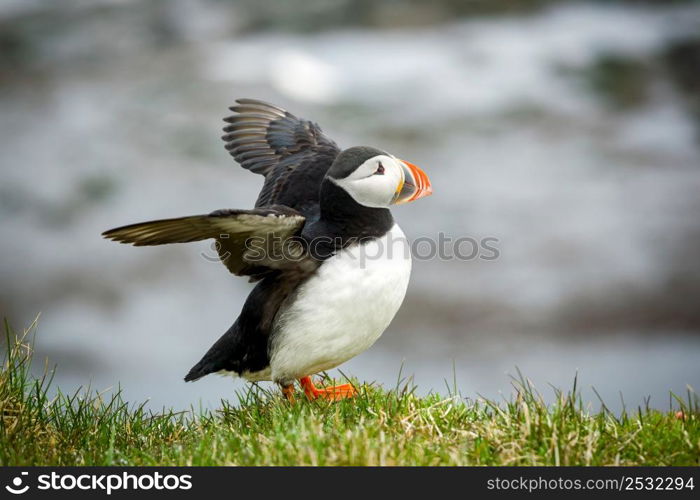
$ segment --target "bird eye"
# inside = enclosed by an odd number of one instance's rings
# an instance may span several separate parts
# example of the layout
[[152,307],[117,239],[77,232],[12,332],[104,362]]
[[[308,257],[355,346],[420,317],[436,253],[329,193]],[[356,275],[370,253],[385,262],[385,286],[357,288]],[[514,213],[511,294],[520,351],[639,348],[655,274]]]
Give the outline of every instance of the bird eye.
[[385,172],[385,170],[383,166],[380,161],[378,168],[375,172],[375,175],[383,175]]

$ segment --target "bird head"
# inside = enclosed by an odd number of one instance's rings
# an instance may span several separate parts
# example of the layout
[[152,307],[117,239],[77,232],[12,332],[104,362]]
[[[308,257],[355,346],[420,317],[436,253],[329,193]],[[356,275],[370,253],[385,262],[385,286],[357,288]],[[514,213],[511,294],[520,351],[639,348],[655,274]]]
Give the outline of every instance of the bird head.
[[376,208],[387,208],[391,205],[407,203],[432,194],[432,188],[428,176],[417,166],[380,150],[369,147],[353,147],[343,151],[337,156],[327,174],[327,178],[346,192],[360,205]]

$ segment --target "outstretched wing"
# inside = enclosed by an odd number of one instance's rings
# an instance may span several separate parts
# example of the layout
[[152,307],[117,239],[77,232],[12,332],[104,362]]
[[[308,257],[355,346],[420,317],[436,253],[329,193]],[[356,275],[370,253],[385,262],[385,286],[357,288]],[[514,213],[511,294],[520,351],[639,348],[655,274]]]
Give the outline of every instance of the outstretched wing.
[[209,214],[151,221],[129,225],[105,231],[102,235],[108,239],[137,246],[145,246],[198,241],[215,238],[218,255],[230,272],[236,275],[249,275],[252,280],[257,279],[271,270],[290,269],[306,265],[308,257],[300,239],[294,238],[303,226],[305,219],[299,212],[283,206],[274,206],[249,210],[238,210],[230,209],[218,210]]
[[318,200],[321,181],[340,150],[334,141],[325,136],[318,125],[310,121],[298,118],[285,110],[262,101],[251,99],[238,99],[235,106],[230,108],[235,114],[224,119],[230,124],[223,129],[227,133],[222,137],[230,154],[246,169],[265,176],[265,182],[255,206],[284,205],[295,209],[308,216],[318,210]]

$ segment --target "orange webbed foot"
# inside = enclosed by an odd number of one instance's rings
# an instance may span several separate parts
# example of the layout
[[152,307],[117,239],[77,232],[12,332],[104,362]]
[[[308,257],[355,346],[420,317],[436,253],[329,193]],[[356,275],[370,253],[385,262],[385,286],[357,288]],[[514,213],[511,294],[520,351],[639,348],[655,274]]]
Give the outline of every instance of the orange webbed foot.
[[336,401],[356,396],[357,392],[355,388],[350,383],[335,386],[331,386],[323,388],[318,388],[314,385],[310,376],[299,379],[300,383],[308,399],[315,399],[319,398]]

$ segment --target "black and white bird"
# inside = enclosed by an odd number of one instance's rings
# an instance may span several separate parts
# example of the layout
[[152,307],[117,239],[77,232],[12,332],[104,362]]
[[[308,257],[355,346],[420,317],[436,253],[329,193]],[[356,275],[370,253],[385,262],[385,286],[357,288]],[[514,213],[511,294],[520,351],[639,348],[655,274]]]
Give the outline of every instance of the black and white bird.
[[251,381],[273,381],[281,385],[286,398],[294,400],[294,381],[298,379],[308,398],[339,399],[355,395],[351,384],[322,388],[314,386],[311,375],[336,367],[369,348],[388,327],[404,299],[411,269],[410,251],[405,236],[392,217],[389,207],[432,194],[430,180],[420,168],[374,147],[354,147],[342,150],[313,122],[299,118],[278,107],[253,99],[238,99],[224,129],[226,148],[241,166],[266,178],[253,210],[223,209],[207,214],[138,223],[105,231],[103,237],[137,246],[180,243],[214,239],[221,260],[232,274],[258,282],[248,297],[237,320],[186,375],[185,381],[193,381],[211,373],[231,373]]

